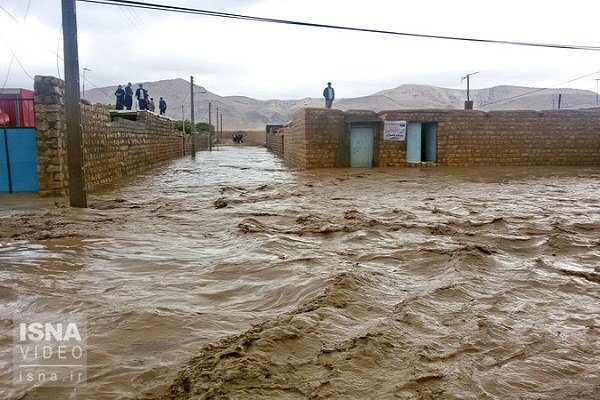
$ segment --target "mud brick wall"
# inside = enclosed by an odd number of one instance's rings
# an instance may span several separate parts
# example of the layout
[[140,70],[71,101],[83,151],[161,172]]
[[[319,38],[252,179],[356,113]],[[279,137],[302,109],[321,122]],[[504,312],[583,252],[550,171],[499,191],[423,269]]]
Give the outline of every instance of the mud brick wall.
[[280,128],[276,129],[272,129],[269,134],[270,138],[270,150],[277,155],[283,158],[284,156],[284,138],[283,133]]
[[[201,133],[197,132],[195,134],[195,143],[196,151],[202,151],[208,149],[208,137],[206,132]],[[185,139],[185,155],[191,155],[191,135],[186,134]]]
[[[137,122],[116,117],[112,122],[108,110],[101,106],[81,104],[82,126],[82,145],[84,157],[84,173],[86,181],[86,190],[90,191],[101,185],[110,183],[123,176],[133,174],[149,167],[182,156],[182,135],[175,130],[173,121],[146,111],[137,112]],[[66,144],[66,127],[64,109],[64,81],[54,77],[36,76],[34,86],[39,190],[41,196],[64,196],[68,194],[68,174]]]
[[406,110],[384,111],[376,114],[369,111],[347,111],[307,108],[298,112],[290,125],[280,130],[284,136],[284,158],[298,168],[324,168],[348,166],[349,150],[349,127],[353,124],[370,123],[375,128],[374,165],[382,167],[414,166],[406,161],[406,141],[399,142],[383,140],[382,120],[404,120],[410,122],[435,122],[437,126],[437,159],[435,165],[444,166],[473,166],[600,165],[600,109],[533,111],[495,111],[485,112],[473,110]]
[[[545,165],[600,165],[600,109],[583,110],[515,111],[500,111],[434,110],[386,111],[379,114],[382,119],[428,122],[437,122],[437,164],[451,166],[503,166],[518,165],[522,166]],[[399,165],[405,158],[405,142],[400,142],[397,157],[391,159],[388,165]],[[387,142],[385,146],[391,147]]]
[[294,166],[301,168],[327,168],[336,166],[337,151],[345,129],[344,113],[339,110],[311,108],[305,108],[296,113],[291,124],[280,129],[284,136],[284,159]]
[[306,155],[307,151],[307,146],[305,138],[305,110],[301,110],[295,114],[291,123],[279,129],[277,132],[283,134],[282,141],[283,148],[282,151],[283,157],[290,165],[300,168],[306,168],[307,163],[307,159]]
[[274,130],[284,127],[280,124],[267,124],[265,128],[265,144],[264,142],[265,147],[269,148],[270,150],[271,146],[271,137]]

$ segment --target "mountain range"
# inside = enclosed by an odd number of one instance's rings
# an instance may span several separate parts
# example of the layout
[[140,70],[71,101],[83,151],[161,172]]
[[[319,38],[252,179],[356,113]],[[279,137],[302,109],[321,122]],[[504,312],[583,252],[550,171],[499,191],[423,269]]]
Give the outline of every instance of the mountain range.
[[[211,103],[213,123],[216,109],[223,114],[223,130],[263,130],[266,124],[282,124],[290,121],[294,113],[304,107],[323,107],[323,98],[307,98],[295,100],[261,100],[243,96],[221,96],[195,84],[195,121],[206,122],[208,118],[208,104]],[[475,109],[486,110],[526,109],[541,110],[557,108],[559,95],[561,95],[561,108],[584,108],[595,107],[597,103],[596,93],[584,90],[562,88],[558,89],[547,89],[504,85],[481,89],[471,90],[471,98],[474,102]],[[466,91],[418,84],[405,84],[394,88],[381,91],[368,96],[352,98],[340,98],[335,100],[334,107],[344,110],[355,109],[368,109],[376,111],[399,109],[461,109],[466,98]],[[167,116],[177,119],[190,118],[190,83],[182,79],[171,79],[152,82],[142,82],[158,107],[158,99],[162,96],[168,103]],[[109,86],[85,91],[85,98],[96,103],[114,103],[116,86]]]

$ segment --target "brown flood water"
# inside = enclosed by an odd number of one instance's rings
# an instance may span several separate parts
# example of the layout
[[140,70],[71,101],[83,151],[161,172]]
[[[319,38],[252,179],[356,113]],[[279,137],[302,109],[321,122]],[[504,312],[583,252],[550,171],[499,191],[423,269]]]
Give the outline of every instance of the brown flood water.
[[[18,195],[0,197],[0,376],[0,398],[47,399],[189,398],[219,399],[600,399],[600,169],[590,168],[384,169],[360,170],[292,171],[262,148],[227,148],[198,154],[197,160],[181,159],[91,196],[89,210],[66,208],[63,202]],[[12,320],[50,313],[86,314],[88,335],[88,383],[81,388],[27,389],[12,386]]]

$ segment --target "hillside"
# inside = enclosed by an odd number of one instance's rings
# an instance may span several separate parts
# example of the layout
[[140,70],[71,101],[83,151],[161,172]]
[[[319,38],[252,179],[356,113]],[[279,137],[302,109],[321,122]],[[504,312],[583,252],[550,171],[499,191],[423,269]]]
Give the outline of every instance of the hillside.
[[[213,112],[217,107],[224,115],[224,130],[249,129],[263,129],[266,124],[284,123],[290,120],[295,112],[303,107],[322,107],[324,102],[319,98],[310,98],[295,100],[260,100],[242,96],[220,96],[200,86],[195,86],[195,119],[204,122],[208,117],[208,103],[212,102]],[[392,89],[384,90],[365,97],[335,99],[334,107],[345,110],[352,109],[371,109],[377,111],[388,109],[432,108],[451,109],[461,109],[466,98],[466,91],[425,85],[405,84]],[[487,110],[496,109],[527,109],[540,110],[553,108],[553,101],[557,103],[558,93],[562,94],[562,108],[594,107],[596,103],[596,94],[590,91],[571,89],[558,89],[540,90],[535,88],[512,86],[497,86],[483,89],[472,90],[471,95],[477,109]],[[168,104],[167,115],[177,119],[182,118],[182,104],[184,117],[189,119],[189,83],[182,79],[172,79],[153,82],[143,82],[144,86],[155,100],[158,107],[158,97],[163,96]],[[86,91],[86,98],[93,102],[113,103],[116,86],[110,86]]]

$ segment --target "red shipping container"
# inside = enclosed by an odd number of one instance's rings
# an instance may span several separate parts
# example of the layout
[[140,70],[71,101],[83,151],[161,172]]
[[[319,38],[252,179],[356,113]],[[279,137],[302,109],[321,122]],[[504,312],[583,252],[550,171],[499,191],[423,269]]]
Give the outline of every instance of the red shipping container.
[[34,107],[33,98],[33,91],[25,89],[0,89],[0,126],[7,127],[35,127]]

